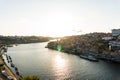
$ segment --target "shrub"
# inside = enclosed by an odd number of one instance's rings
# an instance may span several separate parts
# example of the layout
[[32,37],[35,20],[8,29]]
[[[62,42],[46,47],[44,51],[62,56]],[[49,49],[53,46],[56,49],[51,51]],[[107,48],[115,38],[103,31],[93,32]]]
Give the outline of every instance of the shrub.
[[40,80],[39,77],[35,76],[32,76],[28,75],[30,76],[25,76],[20,80]]

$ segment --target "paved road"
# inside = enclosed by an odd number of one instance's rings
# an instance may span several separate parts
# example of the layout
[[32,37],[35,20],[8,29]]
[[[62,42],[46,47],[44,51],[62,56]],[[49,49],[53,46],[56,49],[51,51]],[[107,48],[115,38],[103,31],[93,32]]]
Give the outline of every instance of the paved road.
[[1,79],[0,80],[10,80],[8,78],[3,75],[2,74],[0,71],[0,78],[3,78]]

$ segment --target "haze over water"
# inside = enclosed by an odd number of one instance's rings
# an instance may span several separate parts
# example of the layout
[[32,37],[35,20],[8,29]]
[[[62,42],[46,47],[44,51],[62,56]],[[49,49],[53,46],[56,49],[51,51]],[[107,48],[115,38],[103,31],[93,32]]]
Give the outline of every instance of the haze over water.
[[120,71],[120,64],[115,64],[108,62],[101,61],[97,62],[93,62],[86,60],[80,58],[80,57],[73,55],[57,51],[52,50],[45,48],[44,48],[47,44],[47,42],[43,42],[45,43],[39,43],[25,44],[21,44],[15,47],[12,47],[8,48],[8,50],[7,54],[11,56],[14,64],[18,67],[19,71],[24,75],[36,75],[40,77],[41,79],[42,80],[47,80],[45,79],[52,80],[69,80],[67,79],[74,80],[120,80],[120,75],[119,77]]

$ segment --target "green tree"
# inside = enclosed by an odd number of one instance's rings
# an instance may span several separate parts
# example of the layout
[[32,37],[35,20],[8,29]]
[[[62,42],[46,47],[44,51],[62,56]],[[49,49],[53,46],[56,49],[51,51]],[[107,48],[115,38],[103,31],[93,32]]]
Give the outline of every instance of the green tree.
[[35,76],[32,76],[28,75],[30,76],[25,76],[20,80],[40,80],[39,77]]

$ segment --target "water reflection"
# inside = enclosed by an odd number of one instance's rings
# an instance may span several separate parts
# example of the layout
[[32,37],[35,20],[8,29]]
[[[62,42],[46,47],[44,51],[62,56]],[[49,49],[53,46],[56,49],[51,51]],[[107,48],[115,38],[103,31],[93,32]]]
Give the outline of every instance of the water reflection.
[[54,61],[53,66],[54,73],[56,80],[63,80],[69,78],[70,74],[69,76],[70,72],[70,70],[68,68],[69,64],[68,60],[65,59],[65,57],[59,54],[57,55],[56,55],[54,60],[53,63]]
[[55,62],[57,67],[58,66],[60,68],[66,67],[65,66],[65,61],[62,57],[61,55],[56,55]]
[[26,44],[22,44],[16,47],[14,47],[8,48],[8,50],[7,54],[11,56],[13,60],[14,63],[16,64],[20,71],[23,75],[23,76],[26,75],[30,74],[31,75],[36,75],[40,76],[40,79],[43,80],[88,80],[120,80],[120,64],[114,64],[109,62],[99,61],[98,63],[94,62],[91,62],[87,60],[82,59],[77,56],[71,55],[57,51],[46,49],[48,48],[44,48],[47,44],[46,42],[44,43]]

